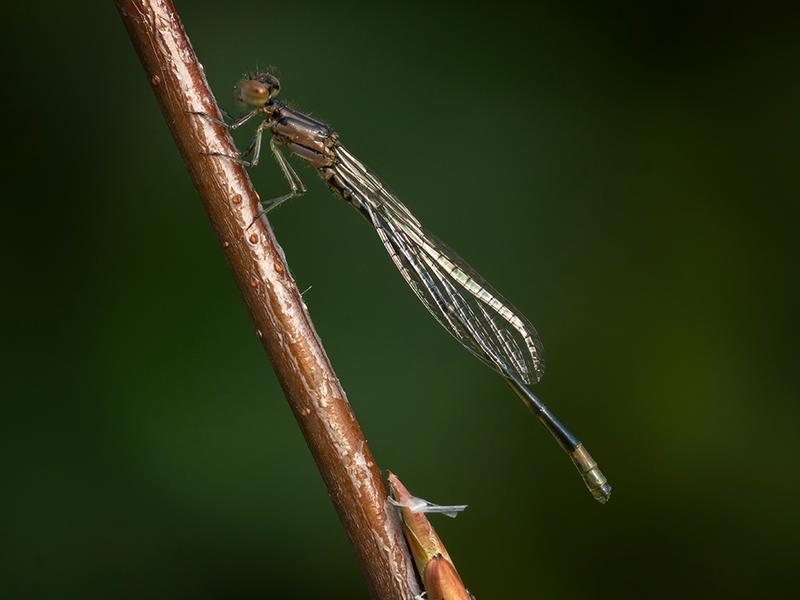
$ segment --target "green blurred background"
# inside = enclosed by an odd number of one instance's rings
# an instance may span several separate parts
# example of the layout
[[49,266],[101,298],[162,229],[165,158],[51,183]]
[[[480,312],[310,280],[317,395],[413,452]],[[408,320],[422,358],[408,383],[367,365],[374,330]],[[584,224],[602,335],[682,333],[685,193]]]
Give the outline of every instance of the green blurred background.
[[[754,598],[778,594],[795,581],[798,562],[798,360],[797,209],[800,186],[800,41],[797,14],[685,4],[477,5],[218,2],[179,1],[178,8],[220,103],[234,113],[233,87],[242,70],[278,64],[283,98],[333,125],[350,148],[386,180],[427,225],[473,264],[537,325],[547,350],[548,374],[536,390],[589,447],[615,486],[611,503],[601,507],[587,494],[569,461],[495,374],[479,365],[430,319],[395,271],[374,232],[305,166],[297,167],[311,191],[270,216],[294,272],[322,339],[381,467],[394,469],[416,494],[438,502],[470,504],[458,519],[434,521],[464,577],[478,598]],[[8,7],[6,106],[5,244],[0,597],[19,598],[365,598],[365,581],[263,351],[113,3],[38,3]],[[286,183],[270,160],[251,174],[263,197],[284,193]]]

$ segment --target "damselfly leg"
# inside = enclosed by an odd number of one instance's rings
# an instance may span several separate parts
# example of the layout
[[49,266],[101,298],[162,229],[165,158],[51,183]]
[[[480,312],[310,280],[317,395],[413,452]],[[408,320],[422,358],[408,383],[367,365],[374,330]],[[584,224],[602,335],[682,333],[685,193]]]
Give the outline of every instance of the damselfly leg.
[[246,123],[260,112],[258,111],[252,111],[239,117],[230,124],[211,115],[203,111],[187,111],[191,114],[203,117],[216,123],[222,125],[228,129],[233,130],[237,129]]
[[[262,210],[258,213],[249,227],[263,216],[290,199],[304,194],[307,190],[304,184],[290,164],[283,155],[279,148],[275,138],[270,138],[270,148],[283,174],[290,186],[290,190],[288,193],[278,197],[262,201]],[[268,121],[264,121],[257,132],[256,137],[251,145],[254,149],[254,157],[250,164],[243,162],[246,166],[256,166],[260,155],[262,131]]]
[[[218,152],[201,152],[201,154],[228,158],[245,166],[249,167],[257,165],[257,156],[255,162],[249,161],[244,158],[255,150],[260,150],[260,139],[262,123],[258,130],[256,135],[246,151],[239,156]],[[259,111],[252,111],[241,116],[230,124],[211,115],[203,111],[189,111],[189,114],[200,116],[206,119],[223,126],[230,130],[236,130],[257,115]]]
[[[262,211],[255,217],[254,222],[291,198],[304,194],[307,190],[304,184],[296,172],[280,151],[276,142],[275,138],[270,138],[270,148],[280,168],[290,187],[290,191],[286,194],[262,202]],[[247,167],[254,167],[259,164],[264,130],[270,129],[270,121],[266,118],[257,128],[253,138],[247,149],[239,156],[218,152],[202,152],[210,156],[218,156],[230,159]],[[235,130],[251,120],[260,111],[252,111],[243,115],[230,124],[224,122],[203,111],[190,111],[190,113],[207,119],[224,126],[230,130]],[[252,159],[247,159],[252,153]]]
[[[263,215],[274,209],[284,202],[294,197],[304,194],[307,190],[304,184],[290,164],[283,155],[277,145],[275,138],[270,138],[270,147],[273,154],[290,187],[290,192],[279,197],[263,202]],[[255,158],[253,164],[256,164]]]

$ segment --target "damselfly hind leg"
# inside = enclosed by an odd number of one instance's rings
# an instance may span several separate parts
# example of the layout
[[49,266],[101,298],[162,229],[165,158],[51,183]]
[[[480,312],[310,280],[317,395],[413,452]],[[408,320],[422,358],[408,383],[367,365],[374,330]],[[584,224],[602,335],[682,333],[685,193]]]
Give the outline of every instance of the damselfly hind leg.
[[[270,148],[276,160],[290,187],[290,191],[286,194],[263,202],[263,209],[257,218],[269,212],[291,198],[304,194],[307,190],[304,184],[288,161],[281,152],[274,138],[270,139]],[[256,144],[257,152],[260,150],[260,137]],[[257,163],[257,157],[254,157],[253,163]]]
[[[304,194],[307,190],[304,184],[290,164],[283,155],[277,145],[275,138],[270,138],[270,148],[281,170],[290,186],[290,190],[288,193],[278,197],[262,201],[262,209],[253,220],[249,227],[251,227],[259,219],[291,198]],[[253,147],[254,157],[249,165],[256,165],[259,159],[261,143],[261,131],[262,127],[260,127],[251,146]]]

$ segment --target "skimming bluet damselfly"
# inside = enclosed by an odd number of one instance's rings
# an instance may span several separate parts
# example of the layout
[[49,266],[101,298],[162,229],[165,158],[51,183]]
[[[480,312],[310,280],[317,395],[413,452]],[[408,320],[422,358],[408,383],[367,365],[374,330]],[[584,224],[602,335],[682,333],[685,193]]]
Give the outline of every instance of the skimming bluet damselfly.
[[610,498],[611,486],[581,442],[563,426],[548,408],[528,387],[539,382],[544,372],[543,348],[537,333],[532,324],[461,258],[424,228],[404,204],[362,163],[340,143],[338,135],[328,126],[276,100],[281,85],[275,76],[265,71],[246,75],[238,88],[239,98],[249,111],[229,124],[200,111],[196,113],[235,130],[255,117],[261,119],[252,142],[242,156],[226,156],[249,167],[257,165],[261,154],[263,132],[269,129],[271,150],[290,187],[288,193],[264,203],[264,213],[307,190],[282,151],[281,147],[308,162],[337,194],[357,210],[375,229],[395,265],[422,303],[440,324],[470,352],[501,375],[536,415],[573,461],[590,492],[602,504]]

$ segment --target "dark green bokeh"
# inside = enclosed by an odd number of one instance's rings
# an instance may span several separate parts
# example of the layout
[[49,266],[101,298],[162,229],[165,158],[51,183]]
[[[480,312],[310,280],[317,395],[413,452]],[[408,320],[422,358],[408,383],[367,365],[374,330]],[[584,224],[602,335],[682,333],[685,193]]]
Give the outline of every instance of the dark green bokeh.
[[[589,497],[565,456],[498,378],[461,349],[426,315],[393,268],[373,231],[306,168],[299,171],[311,190],[270,217],[308,303],[310,312],[381,466],[396,471],[414,492],[436,501],[471,505],[457,521],[435,521],[466,582],[479,598],[766,597],[790,585],[798,549],[797,221],[800,184],[800,44],[792,15],[732,14],[698,7],[651,10],[636,3],[565,9],[555,2],[521,8],[510,5],[367,5],[180,1],[185,26],[222,105],[234,111],[232,87],[242,70],[278,64],[283,98],[335,126],[348,146],[386,180],[427,225],[465,257],[536,323],[548,352],[549,372],[537,391],[589,447],[616,488],[610,504],[601,507]],[[269,365],[119,18],[111,3],[33,3],[12,10],[10,94],[18,103],[6,116],[6,146],[17,158],[6,164],[6,273],[4,279],[3,467],[0,596],[12,598],[365,598],[364,579]],[[252,174],[264,197],[282,194],[286,185],[270,160]]]

